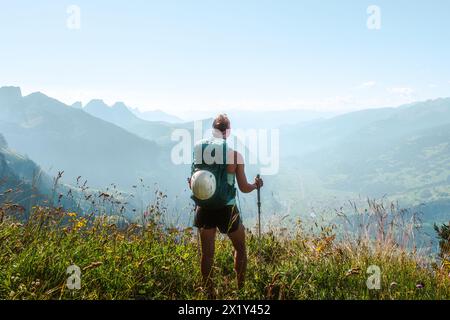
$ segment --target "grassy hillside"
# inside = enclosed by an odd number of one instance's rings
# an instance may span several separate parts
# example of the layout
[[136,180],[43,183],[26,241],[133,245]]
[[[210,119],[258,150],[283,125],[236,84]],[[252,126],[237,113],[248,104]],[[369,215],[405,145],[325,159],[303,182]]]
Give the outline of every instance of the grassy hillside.
[[[166,228],[157,222],[161,219],[158,210],[154,211],[147,218],[145,226],[133,224],[121,229],[106,219],[67,213],[59,209],[36,207],[31,219],[26,222],[20,222],[20,214],[2,207],[0,211],[0,299],[207,299],[200,280],[199,261],[197,237],[192,229],[179,230]],[[364,237],[336,240],[334,226],[319,228],[314,232],[303,230],[300,221],[292,234],[268,233],[259,239],[249,232],[248,239],[249,264],[245,289],[237,293],[234,281],[232,250],[230,242],[221,237],[217,242],[214,275],[216,286],[216,298],[229,299],[450,299],[450,270],[437,264],[432,264],[419,253],[409,253],[387,233],[377,238]],[[66,270],[70,265],[77,265],[81,270],[81,290],[69,290],[66,286],[67,277]],[[371,264],[381,268],[381,290],[369,290],[365,284],[369,276],[366,271]]]

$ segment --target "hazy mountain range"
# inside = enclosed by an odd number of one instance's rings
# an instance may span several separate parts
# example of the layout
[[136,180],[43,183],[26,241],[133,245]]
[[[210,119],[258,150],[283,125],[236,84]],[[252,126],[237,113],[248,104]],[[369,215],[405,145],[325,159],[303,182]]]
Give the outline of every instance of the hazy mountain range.
[[36,93],[23,97],[19,88],[0,88],[0,130],[11,148],[25,154],[38,163],[43,169],[54,173],[59,170],[65,170],[65,182],[72,182],[80,175],[87,179],[92,186],[100,188],[114,182],[120,184],[123,188],[128,189],[137,182],[139,178],[147,178],[152,181],[156,181],[161,171],[161,163],[169,162],[168,155],[156,142],[141,138],[113,124],[90,115],[82,110],[73,108],[40,93]]
[[68,209],[77,207],[75,201],[70,197],[58,198],[61,193],[67,194],[70,188],[64,185],[60,185],[55,189],[53,178],[47,175],[38,165],[28,158],[9,149],[8,145],[4,137],[0,133],[0,202],[4,203],[17,204],[23,207],[25,211],[22,213],[25,215],[29,212],[30,208],[36,205],[48,205],[63,206]]
[[137,108],[130,108],[130,112],[131,111],[139,118],[149,121],[154,121],[172,123],[179,123],[184,122],[184,120],[160,110],[145,111],[141,111]]
[[200,119],[213,118],[219,113],[226,113],[232,121],[232,127],[236,129],[258,129],[263,128],[268,129],[279,128],[284,126],[309,122],[315,120],[321,120],[330,118],[339,114],[335,112],[324,112],[304,110],[295,110],[263,111],[256,111],[244,110],[233,108],[225,109],[219,112],[213,111],[193,111],[183,115],[183,119],[191,121]]
[[[171,144],[171,135],[174,129],[182,129],[193,130],[194,126],[193,122],[187,122],[171,123],[160,121],[154,121],[144,120],[131,111],[131,108],[127,107],[123,102],[118,102],[111,106],[109,106],[101,100],[92,100],[81,110],[83,110],[93,116],[116,125],[140,137],[165,145]],[[206,119],[203,125],[205,128],[210,127],[211,119]]]
[[[337,115],[303,112],[255,112],[229,113],[233,127],[250,128],[271,128],[279,126],[281,137],[280,171],[278,175],[265,177],[267,187],[263,190],[264,212],[305,216],[314,208],[335,209],[349,199],[386,196],[401,201],[404,205],[415,206],[426,203],[427,216],[442,219],[449,217],[450,189],[450,99],[437,99],[394,108],[373,109]],[[23,97],[19,88],[5,87],[0,89],[0,131],[9,145],[8,152],[26,155],[52,176],[59,170],[65,170],[64,183],[72,184],[79,175],[88,180],[94,188],[102,188],[116,182],[124,191],[133,192],[140,178],[153,188],[156,184],[171,195],[168,200],[181,214],[189,203],[186,179],[189,175],[189,165],[174,166],[169,156],[174,143],[170,138],[171,132],[176,128],[192,129],[193,123],[154,121],[148,121],[123,103],[107,106],[102,100],[93,100],[84,107],[80,104],[68,106],[41,93],[36,93]],[[240,199],[251,217],[254,213],[254,200],[251,195]],[[3,165],[3,172],[19,177],[10,166]],[[210,119],[203,122],[206,127],[210,126]]]
[[411,200],[418,201],[428,200],[436,192],[450,197],[449,183],[450,178],[450,99],[438,99],[395,108],[360,111],[313,123],[289,127],[284,130],[281,148],[286,151],[283,155],[297,158],[299,165],[315,171],[327,188],[361,193],[379,197],[385,194],[403,194],[415,192]]
[[402,207],[412,206],[426,213],[426,218],[450,219],[450,98],[420,102],[399,107],[359,111],[324,120],[286,127],[282,131],[281,147],[282,155],[280,174],[274,180],[281,192],[278,197],[294,199],[292,206],[306,212],[321,203],[330,209],[339,207],[351,199],[360,199],[363,203],[366,197],[380,198],[385,197],[399,201]]
[[[66,105],[41,93],[34,93],[23,97],[20,88],[3,86],[0,90],[0,129],[11,149],[32,159],[52,177],[59,171],[65,171],[61,182],[74,185],[80,175],[83,182],[86,178],[91,188],[103,190],[114,184],[125,192],[132,192],[142,198],[151,199],[156,189],[163,191],[169,195],[168,200],[171,209],[183,211],[191,204],[190,194],[187,190],[187,179],[190,174],[190,165],[174,165],[171,160],[171,151],[174,144],[170,139],[171,131],[176,128],[193,129],[193,123],[184,123],[173,125],[162,122],[152,122],[140,119],[119,102],[112,107],[106,106],[101,100],[94,100],[84,108]],[[204,126],[209,128],[212,120],[204,120]]]

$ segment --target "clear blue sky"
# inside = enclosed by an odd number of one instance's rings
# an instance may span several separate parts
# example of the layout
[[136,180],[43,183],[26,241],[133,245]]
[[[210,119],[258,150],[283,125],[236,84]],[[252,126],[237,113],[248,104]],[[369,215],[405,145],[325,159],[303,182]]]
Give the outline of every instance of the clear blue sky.
[[[29,1],[22,0],[4,1],[0,1],[0,85],[19,85],[25,94],[39,90],[68,103],[79,100],[86,102],[92,98],[101,98],[110,103],[119,100],[143,109],[163,109],[173,113],[185,113],[190,109],[222,110],[226,108],[344,110],[402,104],[406,102],[450,95],[450,0],[411,1],[401,0],[356,0],[266,1],[262,0],[190,1],[139,1],[57,1],[51,0]],[[67,8],[72,3],[81,8],[81,30],[71,30],[66,26]],[[369,5],[378,5],[381,10],[381,30],[368,30],[366,23],[368,16],[366,10]]]

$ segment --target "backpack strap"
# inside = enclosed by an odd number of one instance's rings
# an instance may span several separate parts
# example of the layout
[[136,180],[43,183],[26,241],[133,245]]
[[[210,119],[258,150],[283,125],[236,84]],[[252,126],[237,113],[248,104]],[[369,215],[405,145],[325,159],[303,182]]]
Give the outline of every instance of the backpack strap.
[[227,162],[227,145],[226,140],[224,140],[223,145],[223,161],[225,162],[223,162],[226,166]]

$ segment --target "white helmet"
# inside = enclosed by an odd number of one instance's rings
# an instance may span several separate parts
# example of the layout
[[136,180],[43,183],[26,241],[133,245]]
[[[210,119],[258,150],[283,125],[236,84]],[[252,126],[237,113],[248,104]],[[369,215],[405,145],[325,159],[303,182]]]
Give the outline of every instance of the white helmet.
[[191,178],[191,188],[195,197],[200,200],[207,200],[211,198],[214,194],[216,190],[216,181],[215,177],[211,172],[204,170],[200,170],[195,172]]

